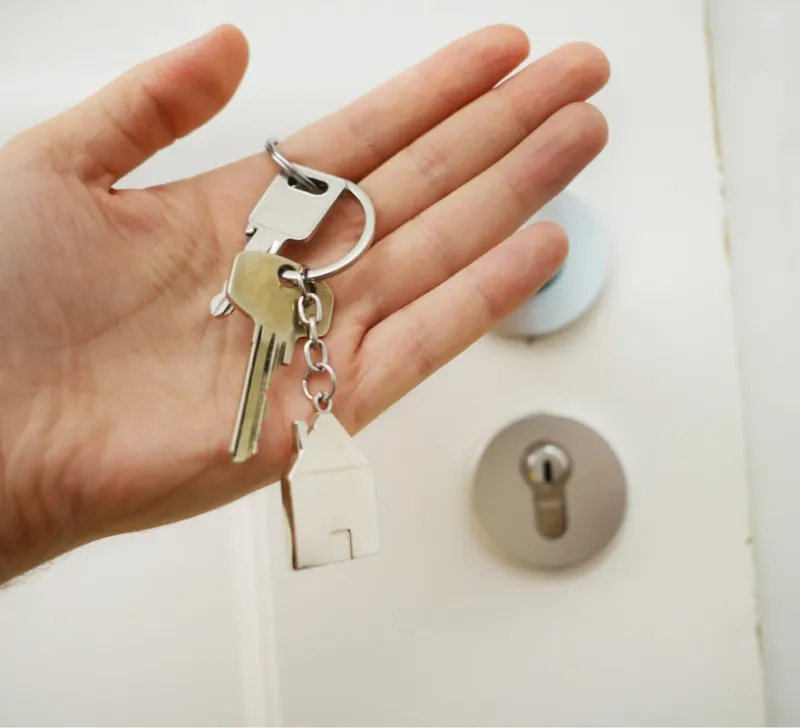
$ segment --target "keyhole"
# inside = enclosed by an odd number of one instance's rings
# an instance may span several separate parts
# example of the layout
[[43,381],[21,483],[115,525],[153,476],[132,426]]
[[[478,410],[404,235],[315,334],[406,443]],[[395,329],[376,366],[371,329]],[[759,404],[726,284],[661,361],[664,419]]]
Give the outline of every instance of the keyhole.
[[523,474],[532,490],[535,524],[540,535],[548,539],[557,539],[564,535],[568,526],[568,519],[565,486],[570,474],[571,462],[566,452],[558,446],[548,443],[540,443],[528,450],[522,461]]

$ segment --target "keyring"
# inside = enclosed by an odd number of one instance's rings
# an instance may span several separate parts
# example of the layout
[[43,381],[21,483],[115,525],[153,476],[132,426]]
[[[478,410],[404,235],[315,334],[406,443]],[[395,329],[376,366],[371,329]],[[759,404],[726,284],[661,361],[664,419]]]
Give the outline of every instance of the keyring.
[[278,140],[274,138],[268,138],[265,143],[265,150],[269,153],[273,160],[288,177],[292,179],[308,192],[316,192],[320,189],[314,180],[299,170],[296,165],[288,160],[277,148]]
[[[303,273],[305,279],[312,282],[319,281],[341,272],[353,265],[368,249],[373,241],[376,223],[376,214],[372,201],[362,188],[350,181],[335,177],[304,166],[290,162],[292,169],[307,178],[320,178],[324,183],[326,179],[339,181],[339,187],[344,182],[344,189],[350,192],[360,204],[363,210],[365,218],[362,233],[355,245],[345,256],[327,265],[308,269]],[[297,277],[287,270],[281,275],[287,280],[295,282]]]

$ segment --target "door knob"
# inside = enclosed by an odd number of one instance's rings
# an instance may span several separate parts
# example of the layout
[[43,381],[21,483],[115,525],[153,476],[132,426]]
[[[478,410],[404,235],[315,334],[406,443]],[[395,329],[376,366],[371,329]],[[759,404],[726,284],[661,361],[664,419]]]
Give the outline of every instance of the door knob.
[[570,250],[561,267],[537,293],[514,311],[495,328],[496,333],[509,337],[533,338],[549,334],[565,328],[585,315],[598,301],[606,278],[607,260],[607,245],[600,222],[589,205],[573,193],[566,190],[545,206],[527,224],[543,220],[554,222],[564,229],[570,240]]

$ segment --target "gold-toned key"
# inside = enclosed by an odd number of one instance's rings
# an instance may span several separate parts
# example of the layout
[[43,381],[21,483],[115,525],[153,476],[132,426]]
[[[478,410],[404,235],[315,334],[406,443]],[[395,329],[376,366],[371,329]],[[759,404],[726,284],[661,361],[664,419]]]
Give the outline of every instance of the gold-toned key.
[[[236,256],[226,288],[227,296],[234,306],[252,318],[254,329],[250,354],[245,374],[244,383],[230,448],[231,456],[235,462],[243,462],[256,453],[263,420],[266,416],[267,392],[272,374],[279,364],[291,363],[296,341],[307,333],[298,316],[298,302],[302,294],[299,288],[283,281],[279,271],[286,269],[301,271],[301,266],[292,260],[262,251],[244,250]],[[318,283],[316,293],[322,304],[322,315],[317,328],[320,336],[327,333],[331,324],[333,309],[333,293],[325,283]]]

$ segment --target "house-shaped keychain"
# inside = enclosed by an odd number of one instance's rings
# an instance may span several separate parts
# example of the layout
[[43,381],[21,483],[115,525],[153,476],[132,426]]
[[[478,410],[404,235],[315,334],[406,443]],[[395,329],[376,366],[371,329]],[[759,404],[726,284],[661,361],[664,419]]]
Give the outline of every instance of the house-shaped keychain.
[[294,570],[377,554],[379,549],[377,506],[373,470],[351,436],[331,413],[318,414],[310,425],[304,421],[294,422],[295,457],[282,480],[283,503],[291,533]]

